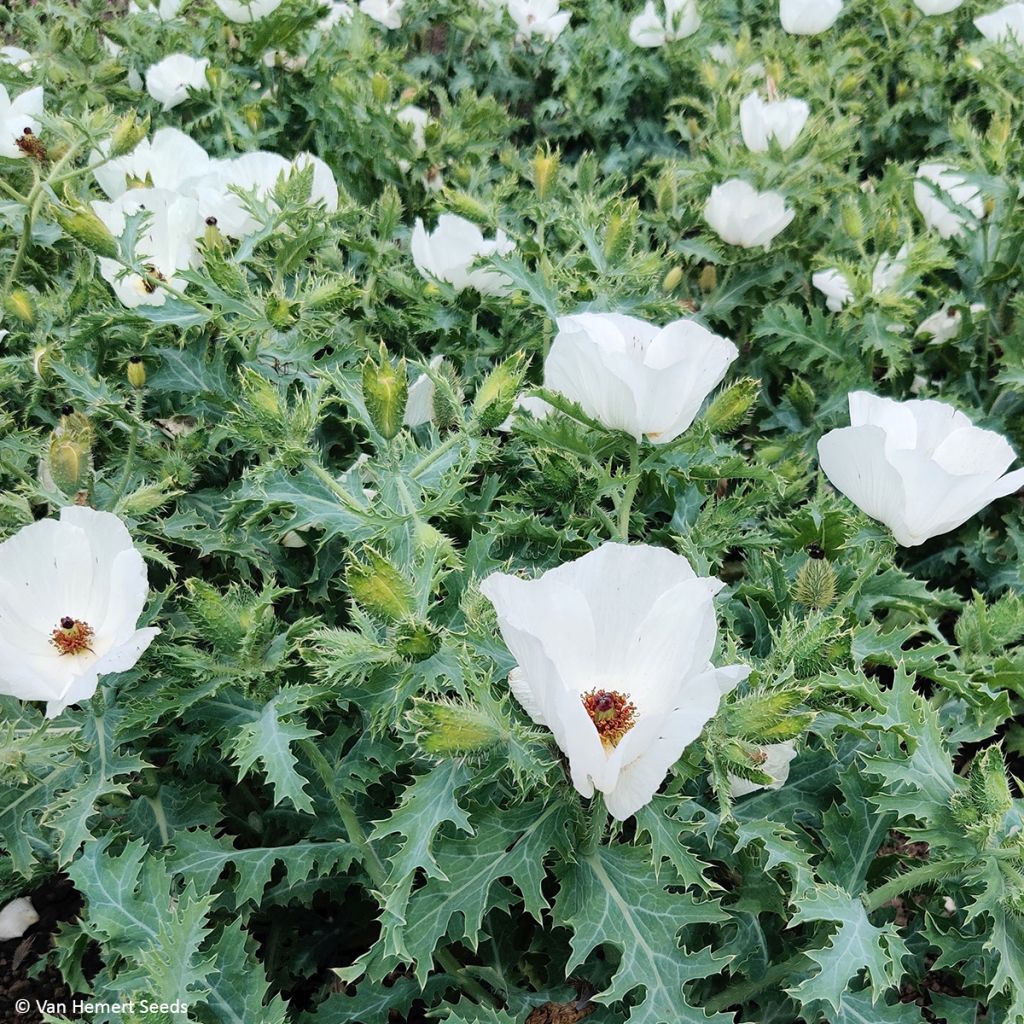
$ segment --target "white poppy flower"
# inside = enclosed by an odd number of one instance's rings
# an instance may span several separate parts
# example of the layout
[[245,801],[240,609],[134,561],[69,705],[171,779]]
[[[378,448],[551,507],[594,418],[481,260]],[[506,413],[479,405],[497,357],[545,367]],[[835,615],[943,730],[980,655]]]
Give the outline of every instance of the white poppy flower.
[[27,90],[11,100],[5,87],[0,84],[0,157],[19,158],[26,156],[25,151],[18,146],[18,140],[26,135],[39,134],[39,125],[37,119],[43,112],[44,92],[41,86]]
[[404,5],[404,0],[360,0],[359,7],[361,12],[385,28],[393,30],[401,28],[402,23],[402,12]]
[[512,693],[534,722],[549,729],[569,761],[573,785],[585,798],[602,791],[608,811],[621,821],[650,802],[673,764],[716,713],[722,696],[748,675],[750,669],[739,664],[716,669],[711,663],[718,634],[713,598],[723,585],[718,579],[697,577],[686,559],[661,547],[608,543],[531,581],[500,573],[492,574],[479,587],[495,608],[503,638],[518,664],[508,678]]
[[872,278],[872,295],[878,295],[895,287],[903,277],[907,269],[909,248],[905,242],[893,257],[887,254],[880,256],[873,271]]
[[215,4],[227,18],[236,23],[250,23],[255,22],[274,12],[281,4],[283,0],[214,0]]
[[966,416],[949,405],[935,400],[894,401],[863,392],[849,394],[850,426],[826,433],[817,444],[821,468],[835,487],[871,517],[887,525],[900,545],[910,547],[955,529],[993,501],[1024,487],[1024,469],[1003,475],[1017,455],[1001,434],[975,427]]
[[39,916],[30,899],[22,897],[14,899],[5,905],[0,911],[0,942],[21,938],[27,929],[39,921]]
[[846,276],[835,267],[813,273],[811,280],[814,287],[825,295],[827,308],[832,312],[838,312],[853,299],[853,291]]
[[346,0],[323,0],[329,7],[328,13],[318,22],[317,27],[322,31],[327,31],[342,23],[349,23],[354,15],[353,6]]
[[653,48],[692,36],[698,29],[702,21],[697,11],[695,0],[663,0],[664,17],[659,13],[653,0],[648,0],[642,13],[632,19],[629,29],[629,38],[635,45],[645,48]]
[[511,432],[514,428],[516,410],[523,410],[536,420],[544,419],[551,413],[553,406],[539,397],[531,395],[519,395],[514,401],[512,409],[509,415],[496,429],[502,432]]
[[792,740],[780,743],[767,745],[761,748],[766,760],[757,766],[759,770],[772,777],[773,782],[766,786],[729,774],[731,796],[735,799],[762,789],[780,789],[789,777],[790,763],[796,756],[796,749]]
[[14,66],[23,73],[28,74],[35,68],[36,61],[30,52],[22,48],[14,46],[1,46],[0,51],[0,61]]
[[[145,211],[150,214],[148,224],[142,228],[136,242],[136,256],[150,272],[180,290],[184,285],[174,279],[177,272],[197,266],[199,262],[196,240],[204,227],[196,200],[165,189],[140,188],[129,190],[111,202],[92,201],[93,210],[116,239],[124,233],[127,217]],[[109,283],[122,303],[129,308],[163,305],[166,301],[166,291],[136,273],[125,273],[117,261],[101,256],[99,263],[101,276]]]
[[570,12],[560,10],[559,0],[507,0],[507,11],[518,28],[517,38],[521,41],[527,40],[536,35],[548,41],[554,41],[568,25],[570,20]]
[[713,188],[704,208],[704,218],[709,225],[725,242],[746,248],[768,245],[794,218],[796,212],[786,207],[784,197],[776,191],[759,192],[742,179],[731,179]]
[[1012,41],[1020,46],[1024,46],[1024,3],[1011,3],[988,14],[980,16],[974,19],[975,26],[986,38],[994,42],[1007,42]]
[[962,233],[969,220],[956,208],[964,208],[975,220],[980,220],[984,213],[984,204],[977,187],[967,182],[964,176],[948,165],[940,163],[926,163],[918,168],[913,188],[914,200],[927,226],[936,229],[943,240]]
[[485,239],[479,227],[461,216],[446,213],[439,216],[435,229],[428,234],[421,219],[417,218],[411,237],[410,248],[415,266],[424,278],[445,281],[459,292],[471,287],[484,294],[499,296],[507,294],[511,282],[505,273],[485,268],[472,270],[472,265],[478,258],[493,255],[506,255],[513,251],[514,244],[501,229],[497,231],[494,239]]
[[787,33],[798,35],[813,35],[823,32],[832,27],[842,11],[843,7],[842,0],[780,0],[779,12],[782,26]]
[[794,144],[809,117],[810,109],[808,104],[801,99],[789,98],[765,102],[756,91],[749,94],[740,104],[740,117],[742,137],[747,148],[754,152],[767,152],[772,138],[777,141],[782,150],[787,150]]
[[[435,385],[428,373],[422,373],[408,389],[406,406],[403,420],[403,424],[410,427],[419,426],[434,420],[435,411],[434,406]],[[430,359],[428,366],[435,371],[439,369],[444,356],[436,355]]]
[[164,112],[173,108],[188,100],[189,90],[200,91],[209,90],[210,86],[206,76],[209,60],[205,58],[195,58],[183,52],[169,55],[150,67],[146,72],[145,81],[147,91],[151,97],[161,103]]
[[963,2],[963,0],[914,0],[915,4],[922,14],[929,16],[936,16],[951,12],[959,7]]
[[544,364],[544,385],[579,403],[586,413],[611,429],[623,430],[639,441],[645,438],[653,444],[669,443],[689,428],[710,391],[719,384],[739,352],[734,344],[691,320],[679,319],[661,328],[634,317],[617,314],[585,313],[557,318],[558,331]]
[[[919,324],[915,331],[915,336],[931,336],[931,344],[941,345],[947,342],[959,334],[962,324],[962,315],[958,308],[950,306],[945,306],[928,317]],[[984,304],[974,302],[969,308],[972,314],[984,312],[986,308]]]
[[[97,182],[112,200],[140,184],[148,184],[155,188],[179,191],[187,181],[206,173],[213,163],[204,148],[176,127],[164,127],[157,130],[151,139],[144,139],[128,154],[98,165],[93,172]],[[101,161],[106,153],[101,151],[93,155]]]
[[133,667],[160,629],[136,628],[148,595],[147,569],[140,553],[134,548],[128,530],[116,516],[86,507],[72,506],[61,509],[60,518],[34,522],[0,544],[0,693],[22,700],[47,700],[47,717],[54,717],[67,707],[94,696],[101,675],[126,671]]

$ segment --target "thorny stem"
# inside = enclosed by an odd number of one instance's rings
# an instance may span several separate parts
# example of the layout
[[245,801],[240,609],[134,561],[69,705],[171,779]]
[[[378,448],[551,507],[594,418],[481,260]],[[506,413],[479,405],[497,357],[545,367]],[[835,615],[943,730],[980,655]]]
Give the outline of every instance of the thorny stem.
[[589,827],[586,833],[585,844],[582,852],[584,856],[590,856],[595,853],[604,835],[607,819],[607,814],[603,794],[596,791],[591,801]]
[[896,877],[868,893],[864,894],[862,898],[868,912],[874,911],[898,896],[933,881],[937,881],[959,875],[967,865],[964,860],[942,859],[920,865]]
[[112,505],[116,507],[120,502],[123,496],[130,478],[138,447],[142,409],[143,398],[141,390],[136,396],[134,406],[134,420],[132,427],[123,470],[118,486],[115,492]]
[[640,483],[639,460],[639,445],[634,441],[630,454],[628,474],[629,480],[624,490],[617,508],[617,530],[619,539],[624,542],[629,542],[629,521],[633,503]]

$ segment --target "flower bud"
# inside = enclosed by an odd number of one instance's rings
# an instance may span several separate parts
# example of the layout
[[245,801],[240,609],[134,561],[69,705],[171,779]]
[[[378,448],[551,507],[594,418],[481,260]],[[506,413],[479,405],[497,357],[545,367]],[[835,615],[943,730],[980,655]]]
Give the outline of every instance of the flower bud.
[[440,648],[441,644],[439,633],[430,623],[421,621],[410,621],[400,624],[395,640],[395,650],[402,657],[414,662],[426,660],[436,654]]
[[473,411],[476,423],[481,430],[492,430],[504,421],[510,414],[517,394],[520,389],[526,368],[526,363],[522,353],[518,352],[495,367],[482,382],[477,392],[473,405]]
[[32,325],[35,321],[35,309],[31,295],[24,289],[17,288],[8,293],[5,303],[5,309],[25,324]]
[[604,244],[604,255],[608,262],[613,264],[619,262],[627,253],[632,241],[634,221],[632,214],[624,214],[616,209],[608,218]]
[[863,237],[864,231],[864,223],[859,204],[850,202],[844,205],[841,211],[841,218],[843,227],[852,240],[858,240]]
[[713,433],[728,433],[736,429],[746,421],[757,400],[760,389],[760,381],[748,377],[740,379],[718,395],[711,403],[705,416],[705,422]]
[[462,191],[450,191],[445,194],[450,204],[452,211],[466,218],[479,224],[485,224],[491,219],[486,207],[475,198]]
[[248,104],[242,107],[242,114],[250,130],[255,133],[262,129],[264,119],[262,107],[258,104]]
[[137,355],[132,355],[129,360],[127,370],[127,377],[131,386],[137,390],[141,389],[145,386],[146,380],[146,369],[141,357]]
[[33,372],[41,379],[45,379],[48,367],[49,359],[49,349],[45,346],[40,346],[35,349],[32,360],[33,366]]
[[68,210],[57,209],[55,217],[64,232],[100,256],[112,259],[116,257],[118,252],[117,243],[108,228],[89,207],[74,201],[74,205]]
[[66,494],[74,494],[85,486],[91,469],[92,426],[88,418],[68,407],[64,407],[60,419],[51,436],[45,464],[51,478],[58,488]]
[[538,149],[533,158],[532,165],[534,186],[539,200],[543,201],[548,195],[556,177],[560,162],[560,155],[558,151],[552,152],[548,149],[543,151]]
[[704,294],[709,293],[714,290],[717,285],[717,272],[716,267],[712,264],[705,264],[701,271],[698,281],[698,286]]
[[831,563],[825,558],[809,558],[798,572],[794,582],[793,595],[795,600],[808,609],[820,610],[828,608],[835,599],[837,591],[837,575]]
[[502,732],[492,716],[477,706],[460,702],[418,700],[410,717],[413,724],[420,729],[417,740],[424,752],[437,756],[456,756],[490,749],[502,739]]
[[366,549],[361,560],[350,563],[346,582],[353,599],[366,610],[385,619],[397,622],[411,618],[414,607],[414,598],[411,585],[388,559],[372,549]]
[[273,326],[282,329],[289,327],[296,321],[295,309],[296,303],[282,296],[272,294],[267,300],[265,308],[267,318]]
[[675,290],[681,282],[684,276],[682,268],[678,266],[673,266],[665,275],[660,286],[664,292],[669,293]]
[[786,389],[786,395],[803,422],[810,424],[816,405],[816,396],[810,385],[803,378],[795,378]]
[[136,147],[148,134],[150,126],[150,119],[149,115],[140,121],[136,121],[135,112],[131,111],[116,126],[111,136],[109,155],[114,158],[132,152]]
[[1008,118],[1001,116],[994,116],[990,124],[987,133],[988,140],[998,147],[1001,148],[1006,145],[1011,133],[1011,123]]
[[367,411],[375,428],[387,440],[393,439],[401,429],[408,396],[408,384],[404,357],[395,367],[382,342],[379,363],[368,357],[362,367],[362,392]]
[[338,277],[334,279],[326,281],[303,295],[302,300],[306,307],[314,310],[333,306],[337,303],[344,302],[351,298],[355,290],[352,279],[348,277]]
[[371,90],[374,98],[378,103],[383,104],[387,101],[391,93],[391,87],[389,78],[381,72],[376,72],[371,79]]

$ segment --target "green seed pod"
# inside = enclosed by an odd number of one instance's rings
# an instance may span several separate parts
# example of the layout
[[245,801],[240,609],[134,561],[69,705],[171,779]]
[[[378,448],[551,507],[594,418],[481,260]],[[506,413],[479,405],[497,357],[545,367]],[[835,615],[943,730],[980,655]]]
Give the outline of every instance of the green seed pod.
[[408,395],[408,383],[405,362],[402,358],[396,367],[389,357],[385,346],[381,343],[379,363],[370,358],[364,362],[362,370],[362,392],[367,411],[375,428],[387,441],[392,439],[401,431]]
[[760,389],[760,381],[750,378],[742,378],[720,393],[711,403],[705,416],[705,421],[713,433],[729,433],[746,422],[757,400]]

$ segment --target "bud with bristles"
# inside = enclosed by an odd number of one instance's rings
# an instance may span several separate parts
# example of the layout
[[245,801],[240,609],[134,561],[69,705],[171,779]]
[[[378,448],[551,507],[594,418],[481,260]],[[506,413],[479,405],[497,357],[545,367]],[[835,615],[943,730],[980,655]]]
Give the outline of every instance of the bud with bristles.
[[295,303],[281,295],[271,295],[267,300],[265,307],[267,318],[273,326],[282,329],[289,327],[295,322],[296,316],[294,311]]
[[844,205],[841,210],[841,217],[844,228],[851,239],[858,240],[863,237],[864,231],[864,223],[859,204],[851,202]]
[[150,118],[148,114],[141,122],[136,120],[134,110],[125,115],[115,128],[111,136],[109,152],[110,157],[118,157],[132,152],[141,141],[147,136],[150,126]]
[[90,207],[75,201],[73,206],[66,210],[57,208],[55,218],[64,232],[100,256],[112,259],[118,255],[117,244],[111,232]]
[[391,93],[391,88],[389,78],[381,72],[376,72],[371,79],[371,90],[374,97],[377,102],[382,104],[387,101]]
[[547,149],[543,151],[538,149],[534,156],[532,163],[534,186],[539,199],[544,200],[549,194],[560,164],[560,155],[558,151],[552,152]]
[[8,293],[5,303],[5,309],[25,324],[32,325],[35,321],[35,311],[33,302],[29,293],[23,289],[17,288]]
[[383,618],[397,622],[411,618],[414,605],[414,597],[411,585],[394,565],[386,557],[371,549],[366,549],[361,560],[351,562],[347,578],[347,584],[352,597],[366,610]]
[[522,352],[517,352],[491,370],[478,389],[473,405],[473,411],[476,423],[481,430],[492,430],[504,421],[510,414],[516,397],[521,387],[527,365]]
[[487,224],[491,218],[487,209],[479,200],[462,191],[448,190],[445,195],[448,204],[453,211],[465,218],[479,224]]
[[684,276],[682,268],[678,266],[673,266],[665,275],[660,286],[664,292],[669,293],[675,290],[682,281]]
[[58,488],[66,494],[74,494],[86,484],[91,467],[91,451],[93,435],[91,421],[84,415],[70,410],[63,413],[51,436],[45,464],[51,478]]
[[491,714],[482,708],[462,702],[417,700],[409,719],[418,730],[417,741],[424,752],[437,756],[454,756],[488,750],[501,740],[503,733]]
[[136,389],[140,389],[144,387],[146,382],[146,369],[141,357],[137,355],[133,355],[129,360],[127,370],[127,377],[131,386]]
[[711,403],[705,416],[705,421],[713,433],[729,433],[746,422],[757,400],[760,389],[760,381],[750,378],[742,378],[720,393]]
[[392,439],[401,431],[408,395],[408,382],[404,357],[396,367],[388,355],[385,345],[381,344],[379,362],[367,357],[362,369],[362,392],[367,411],[375,428],[387,441]]
[[607,220],[607,225],[605,233],[604,250],[605,258],[612,264],[619,262],[627,253],[633,240],[633,233],[635,209],[631,209],[627,214],[617,210],[611,213]]
[[793,596],[798,603],[809,609],[820,610],[828,607],[835,601],[837,590],[837,575],[831,563],[825,558],[809,558],[798,572],[794,583]]
[[717,285],[717,272],[716,267],[712,264],[705,264],[701,271],[698,281],[698,285],[701,291],[706,294],[714,290]]
[[415,662],[426,660],[436,654],[441,645],[440,637],[437,630],[428,622],[414,620],[400,623],[395,640],[395,650],[401,656]]
[[339,277],[324,282],[302,296],[303,305],[313,310],[329,307],[349,299],[355,290],[352,279],[348,277]]
[[810,385],[804,379],[797,377],[786,388],[786,395],[801,419],[806,423],[811,423],[816,405],[816,396]]

